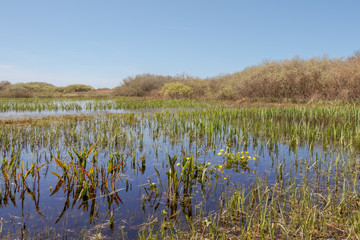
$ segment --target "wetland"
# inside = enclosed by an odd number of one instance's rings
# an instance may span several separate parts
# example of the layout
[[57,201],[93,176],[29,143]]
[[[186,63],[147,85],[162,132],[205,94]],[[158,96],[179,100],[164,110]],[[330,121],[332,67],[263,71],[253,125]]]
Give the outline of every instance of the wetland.
[[360,106],[354,105],[253,106],[247,107],[223,105],[196,100],[158,100],[146,101],[136,98],[115,98],[82,100],[22,99],[0,101],[0,154],[1,158],[0,187],[0,239],[9,239],[198,239],[314,239],[339,238],[358,239],[360,231],[359,194]]

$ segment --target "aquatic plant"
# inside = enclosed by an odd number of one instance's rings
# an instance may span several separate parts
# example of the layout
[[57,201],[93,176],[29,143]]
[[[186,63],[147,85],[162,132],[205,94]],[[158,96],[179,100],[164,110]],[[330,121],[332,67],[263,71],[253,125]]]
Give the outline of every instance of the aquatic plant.
[[[5,119],[0,126],[0,153],[2,157],[0,176],[0,211],[17,211],[12,218],[4,213],[3,228],[4,235],[21,236],[20,228],[13,228],[21,221],[26,222],[27,228],[22,233],[36,237],[49,234],[37,229],[35,224],[24,216],[30,216],[44,224],[52,234],[65,233],[69,238],[78,236],[60,227],[75,229],[85,235],[98,231],[113,237],[124,236],[128,238],[136,237],[154,239],[162,237],[177,238],[216,238],[223,239],[238,236],[245,238],[308,238],[336,236],[355,238],[359,235],[358,218],[359,134],[360,107],[356,105],[335,106],[248,107],[244,108],[212,105],[204,108],[169,110],[140,113],[66,116],[37,119]],[[105,109],[115,107],[112,101],[87,104],[88,109]],[[168,103],[154,101],[152,106],[163,106],[182,103],[174,101]],[[150,106],[150,103],[135,102],[132,106]],[[49,207],[56,203],[56,209]]]

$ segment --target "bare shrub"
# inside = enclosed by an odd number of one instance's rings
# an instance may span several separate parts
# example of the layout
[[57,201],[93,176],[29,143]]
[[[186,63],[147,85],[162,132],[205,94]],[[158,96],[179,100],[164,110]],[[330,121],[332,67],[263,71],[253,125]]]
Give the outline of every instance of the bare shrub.
[[34,96],[35,95],[31,92],[27,90],[23,89],[17,89],[4,93],[4,97],[13,98],[30,98]]
[[171,82],[175,81],[174,77],[149,74],[140,74],[142,75],[137,75],[134,77],[129,77],[123,80],[123,84],[120,86],[114,89],[114,94],[118,96],[144,96],[148,93],[154,90],[161,90],[165,83]]
[[234,100],[235,98],[235,94],[233,88],[229,87],[225,87],[221,89],[220,89],[216,95],[216,98],[222,100]]
[[207,96],[211,95],[210,90],[210,86],[209,81],[205,80],[202,80],[198,78],[194,78],[196,79],[192,79],[185,81],[184,82],[185,85],[191,88],[193,92],[193,96],[195,96],[196,98],[200,98],[209,97]]
[[11,85],[12,84],[8,81],[1,81],[0,84],[0,91],[5,89],[7,87]]
[[232,74],[221,75],[210,78],[204,79],[195,78],[185,74],[176,75],[175,77],[146,74],[140,75],[124,79],[124,84],[114,89],[115,95],[130,96],[146,96],[157,91],[160,92],[166,83],[176,82],[180,82],[189,87],[193,90],[193,95],[197,98],[214,98],[226,100],[248,99],[253,100],[278,101],[305,102],[309,101],[330,100],[338,100],[353,101],[360,98],[360,52],[355,52],[355,54],[347,58],[341,58],[331,59],[325,56],[306,59],[295,57],[291,59],[278,61],[273,61],[267,60],[256,66],[251,66],[239,72]]

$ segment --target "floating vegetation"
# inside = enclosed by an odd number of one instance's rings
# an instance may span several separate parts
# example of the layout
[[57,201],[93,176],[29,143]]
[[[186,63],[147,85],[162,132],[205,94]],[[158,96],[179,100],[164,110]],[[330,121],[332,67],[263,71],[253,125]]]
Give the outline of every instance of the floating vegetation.
[[[1,156],[0,187],[0,238],[6,239],[21,238],[53,238],[60,235],[70,239],[84,237],[142,239],[174,238],[179,239],[234,239],[325,238],[332,237],[355,239],[360,235],[359,194],[360,107],[354,105],[336,106],[258,107],[241,108],[211,105],[199,109],[202,103],[188,101],[190,109],[179,108],[185,102],[158,100],[141,106],[175,107],[179,109],[170,111],[166,109],[150,113],[101,114],[51,117],[38,119],[23,119],[3,120],[0,126],[0,152]],[[11,103],[11,109],[32,104],[43,104],[47,110],[51,100],[26,100]],[[118,100],[110,100],[103,108],[113,109]],[[140,106],[127,99],[128,108]]]

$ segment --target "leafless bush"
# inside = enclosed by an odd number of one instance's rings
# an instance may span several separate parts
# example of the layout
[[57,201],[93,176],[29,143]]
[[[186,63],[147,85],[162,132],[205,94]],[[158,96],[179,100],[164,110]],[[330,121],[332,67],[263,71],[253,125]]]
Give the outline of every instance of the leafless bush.
[[191,77],[185,74],[176,75],[175,77],[147,74],[139,75],[125,79],[123,85],[114,89],[115,95],[130,96],[146,96],[156,91],[160,91],[163,86],[167,83],[174,82],[181,82],[193,89],[193,97],[200,98],[214,98],[227,100],[248,99],[262,99],[274,101],[289,101],[296,102],[328,100],[335,100],[335,99],[348,101],[357,100],[360,96],[360,52],[355,52],[354,55],[347,58],[341,58],[331,59],[327,57],[304,59],[297,57],[288,60],[276,61],[265,61],[259,65],[249,67],[240,72],[203,79]]
[[149,74],[142,74],[134,77],[129,77],[123,80],[123,84],[120,86],[114,89],[114,94],[118,96],[144,96],[148,93],[154,90],[158,90],[160,91],[161,89],[165,84],[166,83],[175,81],[174,77]]

